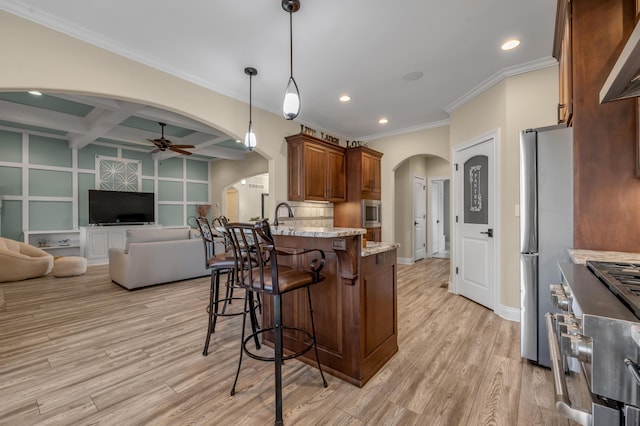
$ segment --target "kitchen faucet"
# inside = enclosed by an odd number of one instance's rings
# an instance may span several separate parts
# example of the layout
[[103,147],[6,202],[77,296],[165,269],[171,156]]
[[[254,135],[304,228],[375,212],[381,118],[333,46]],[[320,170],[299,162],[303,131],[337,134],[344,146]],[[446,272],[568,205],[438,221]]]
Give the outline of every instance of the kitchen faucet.
[[287,208],[288,212],[288,216],[289,218],[293,218],[294,216],[293,211],[291,207],[288,203],[284,202],[280,202],[276,207],[275,210],[273,227],[278,226],[278,210],[283,206]]

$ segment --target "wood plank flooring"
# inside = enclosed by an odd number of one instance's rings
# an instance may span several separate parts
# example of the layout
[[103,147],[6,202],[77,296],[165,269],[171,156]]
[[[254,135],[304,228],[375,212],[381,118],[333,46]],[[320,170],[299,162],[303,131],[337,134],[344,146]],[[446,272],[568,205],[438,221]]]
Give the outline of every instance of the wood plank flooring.
[[[240,317],[220,319],[207,357],[201,356],[205,336],[209,285],[208,277],[129,291],[109,281],[107,266],[90,266],[86,275],[69,278],[47,277],[0,285],[0,425],[273,425],[273,365],[245,357],[235,397],[229,395],[239,353]],[[522,361],[519,355],[519,324],[503,320],[484,307],[448,292],[449,259],[427,259],[410,266],[398,265],[398,305],[399,351],[362,390],[328,375],[329,388],[323,388],[317,370],[294,360],[283,367],[285,425],[572,425],[553,411],[553,394],[550,371]]]

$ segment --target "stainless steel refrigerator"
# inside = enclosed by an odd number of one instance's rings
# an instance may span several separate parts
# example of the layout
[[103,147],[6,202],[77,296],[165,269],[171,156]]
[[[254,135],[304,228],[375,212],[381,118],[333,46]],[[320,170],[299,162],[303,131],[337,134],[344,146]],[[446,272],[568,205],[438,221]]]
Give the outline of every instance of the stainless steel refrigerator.
[[561,276],[558,266],[558,262],[571,262],[566,249],[573,248],[573,163],[572,128],[561,126],[523,130],[520,135],[520,255],[521,277],[521,356],[544,366],[550,366],[550,361],[544,313],[555,311],[551,303],[549,285],[561,282]]

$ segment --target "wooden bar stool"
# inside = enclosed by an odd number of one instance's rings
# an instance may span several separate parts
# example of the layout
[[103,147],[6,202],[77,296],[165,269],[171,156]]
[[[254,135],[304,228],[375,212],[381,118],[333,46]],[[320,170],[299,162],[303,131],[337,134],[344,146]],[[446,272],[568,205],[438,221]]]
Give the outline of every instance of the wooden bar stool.
[[[235,392],[244,353],[257,360],[275,362],[275,425],[283,425],[282,402],[282,378],[281,369],[283,361],[300,356],[313,348],[324,387],[327,385],[318,356],[311,298],[310,286],[320,282],[325,278],[319,273],[324,266],[325,254],[321,249],[311,249],[293,253],[282,252],[275,247],[268,222],[264,220],[255,224],[231,223],[226,226],[232,243],[236,259],[238,263],[239,285],[245,288],[245,312],[243,320],[240,354],[237,372],[231,392],[232,397]],[[281,296],[289,292],[306,287],[311,322],[312,334],[298,328],[287,327],[282,324],[282,311]],[[252,293],[272,296],[274,323],[272,327],[256,331],[245,337],[246,314],[253,298]],[[265,332],[274,332],[274,357],[264,357],[251,352],[246,345],[251,339]],[[283,351],[283,329],[296,331],[306,337],[305,345],[300,351],[284,356]],[[307,269],[278,265],[279,256],[301,256],[312,259]],[[256,260],[254,264],[248,264],[252,259]]]
[[[226,311],[227,305],[234,300],[244,300],[246,297],[233,297],[233,289],[236,285],[237,263],[233,254],[225,250],[221,253],[216,253],[215,246],[216,241],[210,225],[206,217],[200,217],[196,219],[204,243],[205,253],[205,262],[207,269],[211,269],[210,300],[207,308],[208,314],[208,327],[207,334],[203,351],[203,355],[207,357],[211,335],[215,332],[215,328],[218,317],[245,315],[247,310],[251,310],[251,322],[253,333],[257,332],[259,328],[253,298],[242,310],[238,310],[231,312]],[[227,274],[227,279],[225,285],[225,297],[219,298],[220,288],[220,274]],[[257,336],[254,338],[256,349],[260,348],[259,340]],[[223,227],[227,220],[220,219]],[[220,304],[223,304],[222,309],[220,309]],[[224,234],[222,237],[224,243]]]

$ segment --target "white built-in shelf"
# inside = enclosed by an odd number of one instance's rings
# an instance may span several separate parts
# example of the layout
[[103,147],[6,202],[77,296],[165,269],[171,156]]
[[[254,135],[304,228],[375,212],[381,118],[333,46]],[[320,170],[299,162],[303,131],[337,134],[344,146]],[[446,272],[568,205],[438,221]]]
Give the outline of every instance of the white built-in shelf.
[[80,256],[80,230],[43,230],[39,231],[29,230],[23,230],[24,241],[29,244],[49,252],[55,256]]

